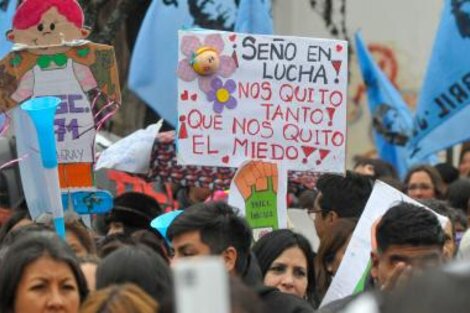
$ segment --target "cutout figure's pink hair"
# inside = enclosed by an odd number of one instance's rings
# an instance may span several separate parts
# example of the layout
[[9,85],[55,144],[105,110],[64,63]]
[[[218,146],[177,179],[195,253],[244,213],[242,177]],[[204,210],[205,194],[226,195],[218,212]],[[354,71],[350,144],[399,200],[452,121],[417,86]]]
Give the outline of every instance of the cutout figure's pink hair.
[[17,9],[13,21],[13,28],[23,30],[39,24],[44,13],[46,13],[49,9],[53,7],[57,8],[58,12],[66,18],[70,22],[79,28],[83,28],[84,18],[82,9],[76,0],[25,0]]

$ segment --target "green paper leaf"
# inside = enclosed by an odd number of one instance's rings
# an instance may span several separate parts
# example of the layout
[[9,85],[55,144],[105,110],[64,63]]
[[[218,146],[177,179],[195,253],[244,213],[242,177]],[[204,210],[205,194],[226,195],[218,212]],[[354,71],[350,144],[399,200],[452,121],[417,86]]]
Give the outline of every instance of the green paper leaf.
[[89,47],[85,47],[87,48],[79,49],[77,51],[77,55],[80,57],[85,57],[90,53],[90,49]]
[[16,67],[20,65],[22,61],[22,57],[18,54],[17,53],[13,59],[11,59],[10,64],[14,67]]

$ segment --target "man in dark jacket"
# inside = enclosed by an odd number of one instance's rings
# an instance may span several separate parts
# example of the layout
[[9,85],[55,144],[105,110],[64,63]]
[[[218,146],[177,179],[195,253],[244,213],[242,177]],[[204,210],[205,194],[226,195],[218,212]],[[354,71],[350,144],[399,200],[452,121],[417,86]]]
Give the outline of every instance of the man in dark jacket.
[[250,252],[252,233],[250,228],[246,221],[235,213],[232,207],[222,202],[215,202],[194,205],[187,209],[175,219],[169,227],[167,235],[174,249],[174,260],[186,257],[206,255],[219,255],[223,258],[227,271],[232,275],[240,277],[245,283],[256,291],[267,308],[267,312],[286,313],[306,313],[313,312],[313,308],[305,301],[292,295],[285,294],[274,288],[263,286],[261,272],[254,257]]

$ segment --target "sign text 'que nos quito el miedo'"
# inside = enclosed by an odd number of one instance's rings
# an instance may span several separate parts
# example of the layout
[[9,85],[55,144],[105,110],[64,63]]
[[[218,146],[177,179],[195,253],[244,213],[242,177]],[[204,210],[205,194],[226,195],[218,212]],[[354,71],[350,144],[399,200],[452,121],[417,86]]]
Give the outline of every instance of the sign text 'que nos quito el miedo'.
[[247,160],[259,160],[272,161],[289,170],[344,173],[346,136],[347,45],[346,41],[306,38],[257,35],[196,30],[179,32],[178,99],[179,125],[178,130],[178,157],[180,163],[185,164],[230,167],[237,167]]

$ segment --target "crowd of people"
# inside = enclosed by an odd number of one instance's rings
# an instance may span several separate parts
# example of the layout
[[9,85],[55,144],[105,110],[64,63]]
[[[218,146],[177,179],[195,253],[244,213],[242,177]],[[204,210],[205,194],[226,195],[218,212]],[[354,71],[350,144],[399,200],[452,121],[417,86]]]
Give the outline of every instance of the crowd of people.
[[[307,211],[320,242],[315,252],[311,243],[295,226],[270,232],[254,243],[252,229],[237,210],[224,202],[187,199],[188,205],[169,225],[166,234],[161,234],[150,226],[152,220],[165,213],[155,199],[142,193],[127,192],[116,197],[113,210],[108,214],[94,216],[91,225],[73,212],[65,212],[66,239],[62,240],[55,233],[51,216],[45,214],[32,221],[25,203],[12,210],[0,230],[0,313],[61,312],[109,313],[128,312],[157,313],[176,312],[175,289],[171,267],[180,260],[200,256],[220,256],[229,277],[231,312],[242,313],[275,312],[463,312],[468,310],[470,299],[463,293],[470,282],[470,266],[464,262],[470,258],[470,233],[467,229],[470,205],[470,149],[463,150],[458,169],[448,164],[422,165],[412,168],[401,182],[392,166],[378,159],[359,159],[352,170],[343,175],[323,174],[319,178],[314,189],[305,189],[290,198],[297,200],[293,205]],[[388,209],[376,226],[370,264],[361,291],[320,306],[341,264],[343,257],[372,191],[376,178],[400,190],[423,205],[400,201]],[[435,213],[448,217],[451,222],[448,227],[443,227]]]

